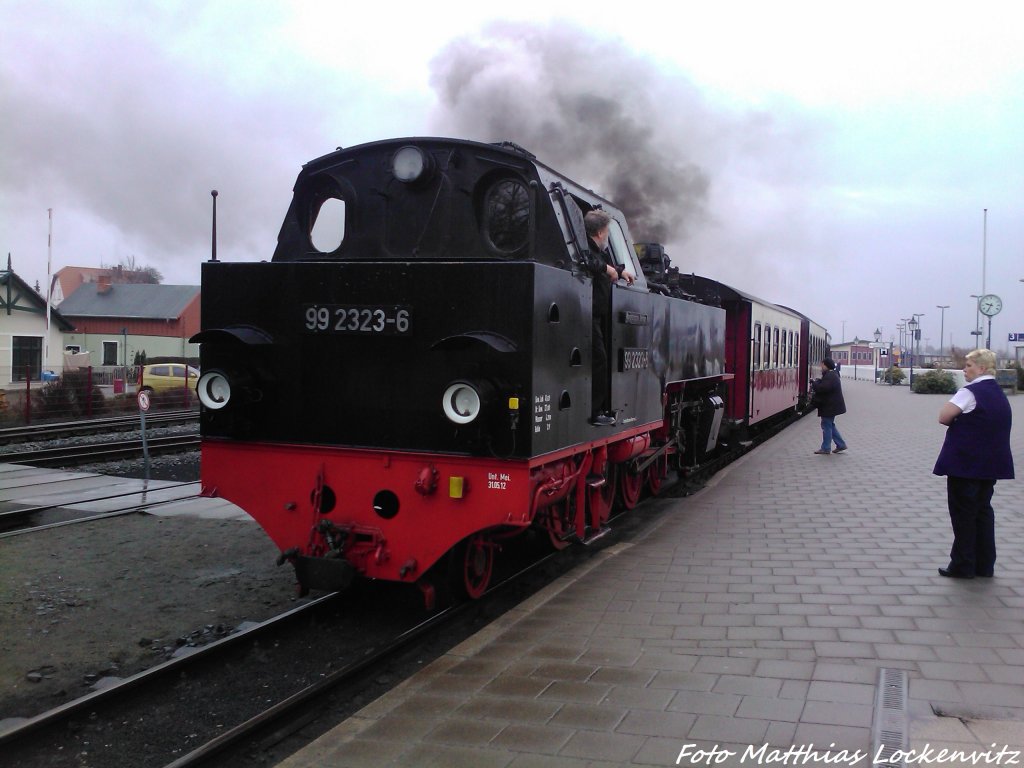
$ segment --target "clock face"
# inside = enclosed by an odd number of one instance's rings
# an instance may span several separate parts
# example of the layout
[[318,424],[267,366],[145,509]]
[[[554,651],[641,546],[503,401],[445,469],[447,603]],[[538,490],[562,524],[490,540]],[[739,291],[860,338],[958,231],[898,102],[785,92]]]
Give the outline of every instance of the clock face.
[[1002,308],[1002,302],[1000,298],[993,294],[982,296],[979,302],[979,308],[981,312],[987,316],[993,316],[999,313]]

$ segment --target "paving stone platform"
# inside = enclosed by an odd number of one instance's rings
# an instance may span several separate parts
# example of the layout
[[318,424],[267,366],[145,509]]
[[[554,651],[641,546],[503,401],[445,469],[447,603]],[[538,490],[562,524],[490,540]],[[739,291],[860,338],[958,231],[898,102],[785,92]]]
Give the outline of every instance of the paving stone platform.
[[[820,442],[818,419],[809,416],[723,471],[702,492],[684,499],[661,499],[636,512],[653,518],[641,541],[609,548],[282,763],[283,768],[408,766],[539,767],[714,765],[874,765],[872,730],[880,668],[907,672],[909,765],[1024,765],[1024,707],[1024,482],[1000,481],[995,492],[998,556],[995,578],[960,581],[941,578],[936,569],[947,564],[951,534],[943,479],[930,474],[945,432],[936,419],[945,396],[913,395],[908,389],[847,380],[844,385],[849,412],[837,422],[851,449],[843,455],[813,455]],[[1024,472],[1024,396],[1010,397],[1017,423],[1012,441],[1018,472]],[[953,759],[943,749],[962,750]]]

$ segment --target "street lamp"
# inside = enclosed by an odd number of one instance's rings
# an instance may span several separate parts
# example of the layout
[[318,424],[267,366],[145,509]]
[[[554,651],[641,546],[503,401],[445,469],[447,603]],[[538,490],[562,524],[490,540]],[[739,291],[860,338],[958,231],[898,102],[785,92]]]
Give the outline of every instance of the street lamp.
[[975,337],[975,348],[980,348],[980,336],[983,334],[980,326],[980,300],[983,296],[972,294],[969,296],[976,299],[976,320],[974,328],[970,334]]
[[[912,345],[916,345],[915,355],[920,361],[921,355],[920,345],[921,333],[920,324],[918,327],[914,334],[914,338],[912,341]],[[915,321],[926,315],[923,313],[917,313],[913,315]]]
[[912,318],[901,318],[903,325],[900,344],[901,348],[901,362],[905,367],[906,361],[906,351],[908,344],[907,345],[908,323]]
[[935,306],[941,310],[940,333],[940,360],[944,360],[943,348],[944,340],[944,310],[950,306],[948,305],[937,305]]
[[874,352],[875,380],[876,385],[881,377],[880,373],[881,363],[880,357],[881,347],[880,342],[882,334],[881,329],[876,327],[876,329],[873,334],[875,343]]
[[917,315],[913,315],[907,322],[909,334],[910,358],[910,366],[909,385],[912,392],[913,380],[914,352],[914,340],[919,327],[919,323],[917,319]]

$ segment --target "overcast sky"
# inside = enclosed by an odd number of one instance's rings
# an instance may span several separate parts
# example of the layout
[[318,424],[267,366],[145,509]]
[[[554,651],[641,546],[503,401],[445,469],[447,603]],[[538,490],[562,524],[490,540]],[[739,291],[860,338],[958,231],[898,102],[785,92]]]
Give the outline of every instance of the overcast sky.
[[570,11],[564,4],[527,0],[495,6],[478,2],[368,3],[306,2],[0,1],[0,250],[26,282],[46,284],[48,209],[53,209],[52,267],[112,265],[129,257],[161,271],[167,284],[195,284],[210,249],[210,190],[218,189],[218,255],[225,260],[269,259],[300,165],[337,147],[397,136],[448,135],[486,141],[509,139],[636,213],[634,237],[663,239],[674,264],[804,312],[828,327],[836,341],[882,329],[888,339],[901,319],[922,312],[922,337],[939,346],[941,304],[945,304],[945,342],[968,346],[981,290],[1001,295],[1005,309],[992,323],[992,346],[1005,349],[1008,332],[1024,332],[1024,45],[1024,12],[1016,2],[773,2],[592,2]]

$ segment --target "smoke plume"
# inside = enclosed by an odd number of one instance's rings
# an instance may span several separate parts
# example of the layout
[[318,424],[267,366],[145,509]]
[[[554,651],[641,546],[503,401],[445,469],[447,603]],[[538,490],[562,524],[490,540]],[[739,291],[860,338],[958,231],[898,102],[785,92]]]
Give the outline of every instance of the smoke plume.
[[435,132],[486,141],[510,140],[523,146],[547,164],[613,201],[626,215],[635,241],[683,242],[705,217],[710,183],[709,175],[686,149],[698,131],[688,124],[706,122],[708,110],[696,90],[684,78],[669,79],[618,42],[597,40],[577,28],[564,25],[545,27],[508,22],[491,24],[477,37],[455,40],[432,61],[432,83],[440,103],[433,120]]

